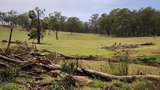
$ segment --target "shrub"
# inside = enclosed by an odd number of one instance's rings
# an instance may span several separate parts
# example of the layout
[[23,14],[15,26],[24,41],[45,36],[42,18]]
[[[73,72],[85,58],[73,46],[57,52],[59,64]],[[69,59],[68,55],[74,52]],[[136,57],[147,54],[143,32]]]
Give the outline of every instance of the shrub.
[[62,66],[61,64],[62,70],[62,71],[70,74],[73,74],[75,69],[75,63],[73,62],[63,62]]
[[99,88],[103,87],[103,82],[100,80],[95,78],[92,83],[92,87]]
[[153,56],[149,56],[151,57],[146,57],[138,58],[139,61],[143,63],[147,63],[151,62],[156,61],[157,58]]
[[18,69],[12,68],[8,68],[6,69],[1,69],[0,72],[0,81],[1,83],[6,82],[11,82],[16,79],[17,76],[18,78],[19,73]]
[[70,75],[68,75],[63,78],[57,78],[53,83],[49,89],[52,90],[76,90],[77,86],[78,88],[78,82]]
[[116,59],[120,61],[120,62],[115,64],[110,62],[108,63],[110,68],[112,72],[111,73],[115,75],[123,76],[124,75],[128,75],[129,64],[129,60],[127,54],[126,56],[122,56]]

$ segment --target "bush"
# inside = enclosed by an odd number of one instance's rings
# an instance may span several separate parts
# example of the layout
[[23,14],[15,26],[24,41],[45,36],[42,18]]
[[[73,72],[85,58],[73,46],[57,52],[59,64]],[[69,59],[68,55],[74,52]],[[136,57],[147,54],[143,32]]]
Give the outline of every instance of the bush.
[[110,68],[112,72],[110,72],[114,75],[118,75],[121,76],[128,75],[129,63],[129,61],[128,56],[122,56],[116,59],[120,61],[120,62],[115,64],[110,62],[108,63]]
[[147,63],[151,62],[156,61],[157,58],[153,56],[149,56],[151,57],[146,57],[138,58],[138,62],[139,61],[143,63]]
[[72,74],[74,73],[75,67],[76,64],[73,62],[62,62],[64,63],[60,66],[62,67],[62,71],[67,73]]
[[16,79],[17,76],[18,78],[19,73],[18,69],[12,68],[9,68],[5,69],[1,69],[0,72],[0,83],[7,82],[11,82]]
[[57,78],[53,83],[49,89],[50,90],[76,90],[77,86],[78,88],[78,82],[70,75],[68,75],[63,78]]
[[103,87],[103,82],[100,80],[95,78],[92,83],[92,87],[99,88]]

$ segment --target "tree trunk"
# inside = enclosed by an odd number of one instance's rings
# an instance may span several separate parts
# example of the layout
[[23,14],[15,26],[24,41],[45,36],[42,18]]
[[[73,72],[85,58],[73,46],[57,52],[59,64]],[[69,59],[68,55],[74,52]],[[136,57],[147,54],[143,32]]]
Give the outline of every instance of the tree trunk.
[[58,31],[55,32],[56,36],[56,40],[58,40]]
[[95,77],[97,77],[106,81],[117,80],[128,82],[129,82],[129,83],[141,78],[145,78],[145,79],[149,80],[153,81],[151,80],[156,81],[160,79],[160,76],[152,75],[138,75],[124,76],[117,76],[108,74],[101,72],[96,71],[87,69],[82,69],[83,73],[86,75],[92,77],[90,76]]
[[[123,76],[117,76],[101,72],[93,70],[88,69],[84,69],[78,68],[75,70],[76,74],[80,75],[78,74],[86,76],[93,78],[97,77],[98,78],[102,80],[107,81],[118,80],[130,83],[142,78],[153,81],[159,81],[160,80],[160,76],[154,75],[137,75]],[[61,70],[62,67],[59,65],[55,65],[48,67],[53,70]]]
[[40,44],[40,33],[41,35],[40,30],[40,20],[39,9],[38,11],[38,26],[37,33],[38,35],[37,39],[37,43]]
[[71,35],[73,35],[73,32],[71,30]]
[[10,33],[8,44],[6,50],[7,52],[9,48],[11,43],[12,36],[13,30],[13,28],[11,28]]

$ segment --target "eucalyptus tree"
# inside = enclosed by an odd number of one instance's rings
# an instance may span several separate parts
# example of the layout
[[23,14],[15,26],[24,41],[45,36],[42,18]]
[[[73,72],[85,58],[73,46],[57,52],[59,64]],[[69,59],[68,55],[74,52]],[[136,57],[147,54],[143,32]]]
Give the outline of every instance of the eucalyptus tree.
[[23,29],[24,31],[24,29],[28,31],[31,29],[30,24],[30,20],[28,14],[29,13],[25,13],[21,14],[17,16],[17,21],[16,19],[17,24],[21,26]]
[[44,9],[42,10],[37,7],[33,10],[30,10],[28,16],[29,14],[29,18],[31,19],[30,27],[32,28],[31,32],[27,35],[31,38],[28,39],[37,39],[37,43],[40,44],[40,39],[44,37],[44,32],[45,32],[43,28],[42,21],[42,16],[44,16],[44,12],[45,10]]
[[82,22],[78,19],[80,18],[74,17],[69,17],[66,22],[66,25],[67,31],[71,32],[71,34],[72,36],[73,32],[78,32],[76,31],[80,30],[80,25],[82,25]]
[[98,24],[99,14],[93,14],[90,18],[89,20],[90,24],[90,29],[91,27],[92,31],[91,33],[95,33],[98,34],[98,30],[99,28]]
[[56,36],[56,40],[58,40],[58,32],[64,29],[64,28],[66,17],[61,15],[61,12],[55,12],[52,14],[50,14],[49,19],[49,27],[53,32],[54,30],[54,32]]

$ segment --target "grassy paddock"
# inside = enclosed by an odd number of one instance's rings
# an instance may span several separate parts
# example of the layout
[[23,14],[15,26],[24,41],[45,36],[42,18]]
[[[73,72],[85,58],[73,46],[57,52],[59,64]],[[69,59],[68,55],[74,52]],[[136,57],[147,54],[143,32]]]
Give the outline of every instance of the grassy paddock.
[[[100,49],[100,47],[105,46],[111,45],[115,43],[121,43],[123,44],[136,43],[153,42],[157,44],[154,46],[148,46],[142,47],[135,49],[129,49],[131,50],[133,54],[144,55],[156,54],[160,54],[160,37],[132,37],[128,38],[116,37],[110,37],[102,35],[89,34],[75,33],[72,35],[69,34],[71,33],[63,32],[59,32],[59,40],[56,40],[55,37],[54,33],[49,34],[51,35],[46,34],[46,36],[42,41],[43,44],[38,45],[36,46],[40,49],[45,49],[62,53],[68,55],[95,55],[109,57],[114,55],[115,53],[116,52]],[[13,38],[12,40],[28,41],[30,44],[34,40],[28,40],[27,32],[28,33],[29,32],[23,31],[21,31],[21,28],[15,28],[13,32]],[[10,29],[5,27],[0,27],[0,41],[5,39],[8,40],[9,34]],[[4,44],[0,44],[1,47],[3,47],[6,45]]]

